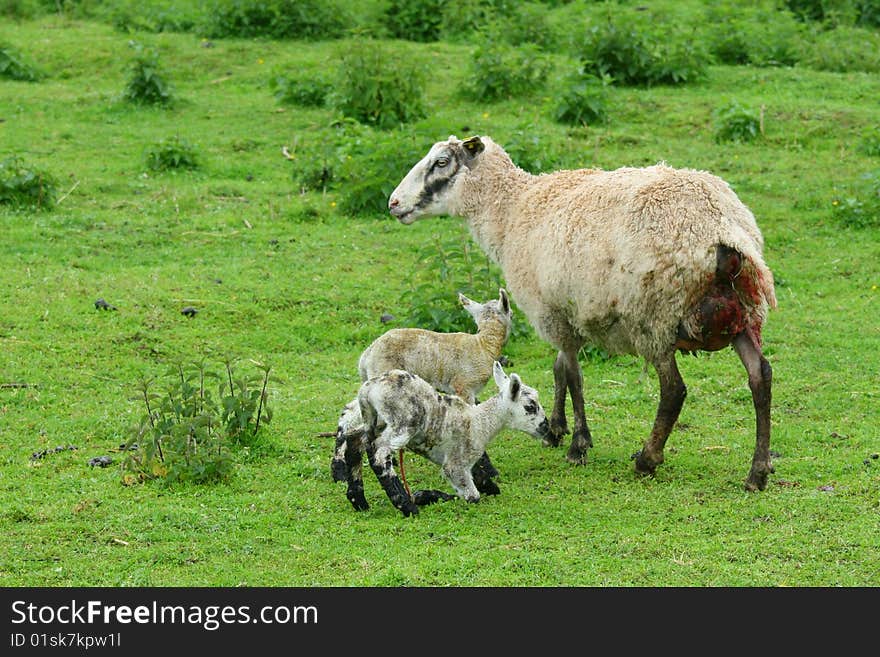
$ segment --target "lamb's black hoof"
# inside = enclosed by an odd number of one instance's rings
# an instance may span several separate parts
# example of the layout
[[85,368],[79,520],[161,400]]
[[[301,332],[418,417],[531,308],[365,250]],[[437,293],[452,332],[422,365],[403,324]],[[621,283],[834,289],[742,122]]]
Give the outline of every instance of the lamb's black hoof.
[[412,495],[413,502],[418,506],[424,506],[443,501],[447,501],[455,499],[455,496],[438,490],[415,490]]

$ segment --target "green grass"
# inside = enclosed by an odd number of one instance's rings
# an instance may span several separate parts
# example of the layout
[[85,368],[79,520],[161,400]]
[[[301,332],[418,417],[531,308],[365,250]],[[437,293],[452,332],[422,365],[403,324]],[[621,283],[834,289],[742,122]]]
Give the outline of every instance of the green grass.
[[[880,79],[873,73],[709,66],[707,80],[682,87],[611,88],[607,124],[570,128],[553,122],[554,87],[575,63],[565,52],[555,54],[548,87],[530,98],[488,104],[459,94],[471,62],[472,44],[387,42],[404,59],[435,63],[426,90],[428,117],[398,131],[368,133],[378,144],[404,137],[423,150],[449,135],[488,134],[502,144],[525,143],[550,166],[636,166],[658,162],[713,171],[728,180],[759,219],[780,302],[764,330],[766,352],[774,368],[772,449],[778,453],[767,491],[751,495],[742,489],[754,446],[754,413],[742,366],[731,351],[679,360],[689,396],[655,479],[636,478],[631,459],[650,429],[659,397],[654,374],[631,356],[588,361],[584,370],[587,414],[596,444],[585,467],[568,466],[562,449],[548,449],[518,433],[504,432],[490,448],[503,494],[470,506],[458,500],[425,508],[417,518],[403,520],[367,469],[368,512],[356,513],[328,472],[333,440],[316,435],[334,428],[338,413],[358,388],[356,363],[361,350],[383,331],[382,313],[405,317],[409,279],[422,267],[415,254],[433,240],[469,240],[460,220],[437,217],[406,228],[384,215],[347,216],[338,210],[345,187],[300,194],[281,149],[325,130],[336,117],[331,108],[300,108],[278,103],[268,82],[275,71],[325,71],[354,41],[214,40],[209,48],[197,34],[119,32],[102,23],[46,15],[16,23],[0,18],[0,42],[10,42],[48,75],[37,84],[0,79],[0,158],[16,154],[56,177],[59,201],[52,212],[0,209],[0,383],[27,383],[29,388],[0,388],[0,585],[5,586],[644,586],[873,586],[880,585],[877,410],[880,393],[880,229],[843,229],[834,219],[832,202],[878,162],[858,148],[861,137],[880,121]],[[170,363],[228,354],[268,363],[279,380],[269,388],[274,417],[257,449],[236,451],[236,472],[228,484],[123,486],[118,468],[89,468],[89,457],[115,453],[143,412],[134,394],[141,377],[162,374]],[[132,38],[157,51],[177,99],[171,108],[132,107],[122,99]],[[553,350],[531,334],[512,339],[506,350],[511,366],[551,404]],[[748,144],[715,144],[713,110],[733,97],[746,107],[764,107],[764,138]],[[179,136],[198,148],[199,169],[151,172],[144,156],[157,142]],[[411,455],[406,464],[410,486],[448,489],[434,466]],[[32,452],[70,443],[78,448],[31,461]],[[382,183],[393,187],[413,162],[402,162]],[[99,296],[119,310],[95,310]],[[200,310],[192,319],[180,314],[185,305]]]

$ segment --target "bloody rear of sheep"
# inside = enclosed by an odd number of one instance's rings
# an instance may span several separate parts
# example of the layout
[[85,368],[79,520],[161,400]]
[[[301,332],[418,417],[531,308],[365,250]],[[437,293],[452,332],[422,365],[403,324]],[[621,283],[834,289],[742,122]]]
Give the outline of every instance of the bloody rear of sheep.
[[389,212],[405,225],[427,216],[448,215],[464,217],[474,239],[502,270],[509,293],[541,337],[559,350],[553,367],[555,390],[549,445],[558,444],[567,431],[566,394],[571,396],[574,425],[567,461],[584,464],[593,439],[586,421],[578,350],[589,344],[609,352],[642,355],[655,369],[659,379],[660,399],[652,430],[635,457],[635,472],[651,476],[664,459],[664,447],[684,403],[686,388],[676,364],[676,352],[715,351],[731,345],[745,366],[756,417],[756,444],[745,489],[764,490],[773,467],[770,458],[771,366],[763,354],[761,332],[769,308],[776,307],[773,277],[763,258],[764,240],[752,214],[723,180],[706,172],[659,165],[615,170],[581,169],[533,175],[516,166],[504,149],[487,136],[460,140],[453,136],[432,146],[428,154],[413,167],[389,197]]

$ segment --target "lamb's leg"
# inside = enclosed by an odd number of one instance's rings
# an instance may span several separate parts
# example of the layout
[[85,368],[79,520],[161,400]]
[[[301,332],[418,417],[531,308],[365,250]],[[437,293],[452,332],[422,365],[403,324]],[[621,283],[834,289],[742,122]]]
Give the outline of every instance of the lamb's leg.
[[418,514],[418,508],[411,498],[393,468],[392,449],[377,447],[376,442],[367,440],[366,449],[371,467],[393,505],[402,512],[405,517]]
[[591,435],[586,420],[583,393],[583,378],[581,368],[577,356],[577,349],[563,352],[564,356],[565,377],[571,398],[575,423],[570,446],[565,460],[577,465],[581,465],[587,463],[587,450],[593,445]]
[[478,502],[480,498],[480,494],[475,485],[470,469],[455,458],[447,458],[442,467],[442,472],[444,476],[454,488],[459,496],[472,503]]
[[344,454],[344,464],[347,483],[347,498],[358,511],[369,509],[369,505],[365,498],[362,474],[363,452],[363,434],[349,436]]
[[566,402],[568,386],[566,374],[565,355],[561,350],[555,359],[553,368],[554,374],[554,402],[550,420],[550,434],[541,441],[546,446],[555,447],[559,445],[563,436],[569,433],[566,416]]
[[484,452],[474,467],[478,467],[489,477],[496,477],[499,473],[490,460],[487,452]]
[[645,442],[642,449],[634,455],[635,461],[635,469],[638,474],[647,475],[653,474],[657,466],[664,461],[663,451],[668,437],[678,418],[686,396],[686,387],[678,369],[674,351],[662,359],[654,363],[659,379],[660,393],[660,400],[651,435]]
[[340,431],[337,435],[335,441],[335,448],[333,457],[331,461],[331,473],[333,481],[346,481],[348,477],[346,461],[346,453],[348,446],[348,441],[347,436]]
[[747,330],[736,337],[733,342],[733,346],[747,370],[749,386],[752,394],[756,417],[756,444],[751,469],[745,484],[745,489],[749,491],[765,490],[769,474],[775,471],[771,463],[769,450],[771,425],[770,419],[772,370],[752,334]]
[[482,459],[477,461],[471,469],[472,478],[477,489],[482,495],[495,495],[500,494],[500,490],[496,483],[492,480],[492,474],[483,466]]

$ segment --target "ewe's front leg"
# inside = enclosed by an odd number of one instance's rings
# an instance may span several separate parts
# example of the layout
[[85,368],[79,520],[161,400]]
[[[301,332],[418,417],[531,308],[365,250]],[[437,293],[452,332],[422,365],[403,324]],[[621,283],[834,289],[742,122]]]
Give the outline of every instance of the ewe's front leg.
[[751,469],[745,484],[746,491],[765,490],[769,475],[775,471],[771,463],[769,450],[771,425],[770,420],[772,369],[754,338],[747,331],[734,338],[733,346],[747,370],[749,383],[756,415],[756,444]]
[[554,378],[554,402],[550,420],[550,434],[541,441],[546,446],[555,447],[559,445],[564,435],[569,433],[566,416],[566,402],[568,385],[566,374],[566,365],[564,353],[560,350],[553,364]]
[[385,446],[378,447],[375,443],[367,442],[366,449],[370,464],[379,481],[393,505],[402,512],[405,517],[418,514],[418,507],[413,501],[398,477],[393,467],[392,451]]
[[565,377],[571,398],[575,423],[570,447],[566,455],[566,460],[577,465],[584,465],[587,461],[587,450],[593,445],[591,435],[586,420],[583,393],[583,378],[581,368],[577,356],[577,350],[560,352],[563,357],[565,366]]

